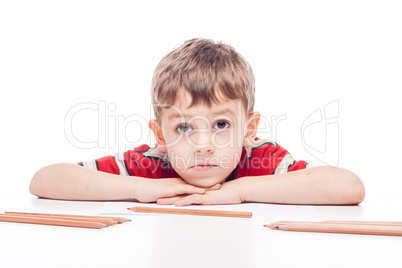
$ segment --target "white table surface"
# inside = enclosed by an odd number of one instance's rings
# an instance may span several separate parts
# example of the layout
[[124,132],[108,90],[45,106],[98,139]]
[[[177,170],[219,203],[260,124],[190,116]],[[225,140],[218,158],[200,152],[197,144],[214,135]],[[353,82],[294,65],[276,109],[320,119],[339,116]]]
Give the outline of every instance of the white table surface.
[[[402,237],[293,232],[277,231],[263,227],[263,225],[274,221],[292,219],[313,220],[339,219],[346,220],[387,220],[402,221],[402,213],[395,214],[402,203],[401,201],[383,198],[379,200],[365,200],[360,206],[314,206],[313,210],[317,212],[316,216],[295,215],[306,207],[263,204],[243,204],[248,209],[272,211],[272,215],[283,210],[282,218],[253,216],[252,219],[159,214],[136,214],[129,211],[121,212],[132,221],[102,229],[90,229],[0,222],[0,267],[187,267],[402,267]],[[97,215],[106,204],[102,202],[81,202],[38,199],[31,195],[24,198],[0,198],[0,212],[9,211],[42,212],[70,214]]]

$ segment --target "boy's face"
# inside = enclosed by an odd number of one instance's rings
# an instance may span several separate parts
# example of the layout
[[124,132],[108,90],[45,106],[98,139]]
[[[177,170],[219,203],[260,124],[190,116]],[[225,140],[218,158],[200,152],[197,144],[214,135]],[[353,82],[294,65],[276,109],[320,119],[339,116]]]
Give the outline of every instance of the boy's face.
[[[218,183],[222,183],[225,179],[236,167],[240,159],[243,145],[250,146],[250,141],[254,139],[259,117],[259,113],[255,113],[249,118],[246,114],[245,110],[240,100],[227,100],[223,98],[219,98],[220,102],[209,107],[202,103],[196,106],[189,108],[191,101],[191,96],[186,90],[179,90],[176,101],[172,107],[165,109],[163,108],[161,114],[161,126],[154,120],[150,120],[150,127],[154,131],[160,151],[167,151],[170,162],[175,171],[189,184],[200,187],[210,187]],[[255,117],[257,115],[258,119],[253,121],[248,119]],[[250,131],[250,121],[251,127],[256,129]]]

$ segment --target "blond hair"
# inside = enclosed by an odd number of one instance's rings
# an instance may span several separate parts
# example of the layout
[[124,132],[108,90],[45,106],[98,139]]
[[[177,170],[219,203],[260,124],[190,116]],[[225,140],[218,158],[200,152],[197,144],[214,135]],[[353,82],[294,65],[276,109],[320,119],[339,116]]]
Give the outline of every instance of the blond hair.
[[248,115],[252,113],[254,108],[255,81],[252,69],[248,62],[232,47],[222,42],[215,42],[209,39],[204,39],[196,38],[187,41],[181,46],[164,56],[155,69],[152,81],[151,93],[153,106],[156,119],[161,123],[159,118],[163,107],[167,108],[175,102],[177,93],[181,88],[187,90],[190,94],[192,98],[191,106],[203,103],[210,107],[212,103],[218,103],[218,98],[219,94],[229,99],[240,99],[242,102]]

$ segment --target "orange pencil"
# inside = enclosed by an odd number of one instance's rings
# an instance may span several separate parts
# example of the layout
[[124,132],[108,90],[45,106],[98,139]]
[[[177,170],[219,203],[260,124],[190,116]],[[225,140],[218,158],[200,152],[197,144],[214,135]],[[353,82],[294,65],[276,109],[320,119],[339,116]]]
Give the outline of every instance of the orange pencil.
[[27,217],[15,215],[14,216],[10,215],[0,215],[0,221],[9,222],[26,223],[37,224],[52,225],[72,227],[93,228],[99,229],[102,228],[109,226],[107,225],[102,223],[94,222],[90,222],[74,220],[62,219],[43,218],[37,217]]
[[[311,222],[314,223],[319,223],[338,224],[350,224],[367,225],[371,225],[390,226],[402,226],[402,222],[382,221],[345,221],[329,220],[325,220],[327,221],[317,222]],[[281,221],[273,223],[276,225],[281,225],[299,223],[306,223],[303,221]]]
[[118,224],[118,222],[114,220],[110,219],[98,218],[88,218],[72,216],[54,216],[56,215],[46,216],[29,215],[23,214],[0,214],[1,215],[13,216],[32,217],[46,218],[55,219],[63,219],[80,221],[95,222],[103,223],[104,224],[109,225],[109,226]]
[[122,223],[130,221],[129,219],[121,217],[114,217],[96,216],[78,215],[58,214],[40,213],[36,213],[18,212],[5,212],[5,214],[16,215],[22,215],[41,216],[60,216],[65,217],[63,216],[69,217],[73,217],[89,219],[111,219],[117,221],[117,222]]
[[379,235],[402,236],[402,226],[371,225],[363,224],[341,224],[318,222],[304,222],[284,223],[278,222],[280,223],[272,223],[264,226],[276,230],[290,231],[307,232],[339,233],[348,234],[356,234]]
[[143,207],[132,207],[127,209],[135,212],[156,213],[179,214],[191,215],[208,216],[212,216],[233,217],[240,217],[251,218],[253,213],[249,212],[231,211],[209,210],[188,209],[168,208]]
[[397,226],[402,226],[402,222],[384,221],[342,221],[328,220],[326,221],[322,221],[325,223],[331,223],[338,224],[342,223],[347,224],[357,224],[374,225],[378,225]]

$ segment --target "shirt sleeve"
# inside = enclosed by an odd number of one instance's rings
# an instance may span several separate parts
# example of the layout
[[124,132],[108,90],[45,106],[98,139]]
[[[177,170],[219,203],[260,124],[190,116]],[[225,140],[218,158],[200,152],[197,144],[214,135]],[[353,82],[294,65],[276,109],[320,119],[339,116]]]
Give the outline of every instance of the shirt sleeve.
[[123,153],[119,153],[111,156],[108,156],[93,160],[84,162],[77,163],[82,166],[90,169],[109,173],[118,175],[131,176],[136,176],[148,178],[167,178],[178,177],[178,173],[175,173],[169,162],[166,155],[159,151],[159,149],[155,147],[151,148],[145,144]]
[[287,152],[286,150],[282,148],[282,149],[286,151],[283,157],[280,157],[281,159],[279,163],[274,172],[274,174],[280,174],[308,168],[311,166],[305,161],[301,160],[296,161],[291,154]]
[[99,171],[117,175],[120,175],[129,176],[130,174],[129,170],[128,170],[125,158],[125,153],[119,153],[121,154],[116,154],[112,156],[108,156],[93,160],[90,161],[80,162],[78,164],[86,168]]
[[284,148],[277,143],[264,140],[258,140],[258,148],[252,149],[252,156],[260,159],[260,163],[261,163],[259,175],[270,175],[281,174],[298,170],[299,170],[311,167],[307,162],[302,160],[296,161],[290,153]]

